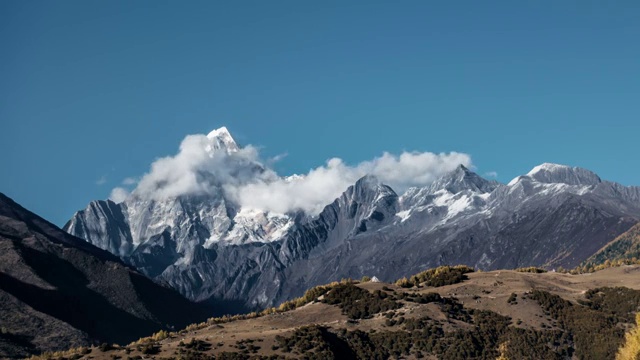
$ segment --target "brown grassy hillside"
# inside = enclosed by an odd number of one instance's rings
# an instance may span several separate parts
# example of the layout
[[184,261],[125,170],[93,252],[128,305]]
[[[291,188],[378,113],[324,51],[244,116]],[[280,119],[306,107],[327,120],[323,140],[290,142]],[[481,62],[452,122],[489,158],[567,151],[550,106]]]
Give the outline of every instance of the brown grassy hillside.
[[294,309],[281,312],[267,311],[262,315],[254,314],[244,319],[214,319],[175,333],[162,333],[129,345],[86,349],[91,352],[81,357],[98,359],[351,359],[497,359],[613,359],[623,341],[625,332],[634,322],[640,302],[640,266],[622,266],[587,274],[575,275],[550,272],[544,273],[512,271],[500,271],[467,273],[461,282],[437,287],[420,285],[404,288],[393,284],[343,281],[314,291],[285,308]]

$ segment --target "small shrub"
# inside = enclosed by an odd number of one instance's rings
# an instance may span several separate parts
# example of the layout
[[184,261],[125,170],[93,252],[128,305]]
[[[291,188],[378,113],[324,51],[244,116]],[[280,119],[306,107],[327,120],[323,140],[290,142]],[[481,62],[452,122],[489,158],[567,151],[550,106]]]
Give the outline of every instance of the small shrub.
[[168,332],[164,330],[160,330],[160,331],[152,335],[151,338],[155,341],[161,341],[170,337]]
[[197,351],[208,351],[212,347],[211,343],[209,343],[203,340],[192,338],[190,342],[186,343],[183,343],[182,347],[186,348],[184,349],[189,349]]
[[99,346],[99,350],[103,352],[109,351],[114,349],[114,347],[110,344],[107,343],[103,343]]
[[325,295],[323,302],[332,305],[337,305],[341,308],[343,313],[351,319],[362,319],[369,318],[374,314],[399,308],[402,305],[388,298],[388,294],[378,290],[373,293],[358,287],[352,284],[340,284]]
[[160,352],[160,346],[157,345],[152,343],[148,343],[144,345],[143,345],[141,349],[141,352],[146,355],[151,355],[156,354]]
[[426,286],[436,287],[454,284],[461,282],[467,279],[466,274],[474,271],[473,268],[463,265],[458,265],[456,266],[442,266],[432,269],[427,270],[412,276],[408,280],[406,277],[401,279],[396,282],[396,285],[406,288],[423,284]]

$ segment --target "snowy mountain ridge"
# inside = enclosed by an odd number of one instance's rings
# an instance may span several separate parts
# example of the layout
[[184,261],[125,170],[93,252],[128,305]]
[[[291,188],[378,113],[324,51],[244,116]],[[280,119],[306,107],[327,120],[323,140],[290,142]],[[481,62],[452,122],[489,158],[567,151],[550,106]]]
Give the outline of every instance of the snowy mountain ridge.
[[[462,165],[425,186],[410,188],[400,195],[371,175],[364,176],[316,215],[299,211],[283,214],[239,205],[228,192],[216,169],[197,172],[209,185],[206,192],[157,199],[135,191],[124,202],[94,201],[73,216],[64,228],[68,232],[117,255],[149,276],[165,281],[193,300],[220,299],[239,301],[249,308],[265,307],[294,296],[308,287],[346,277],[373,275],[389,280],[420,271],[429,266],[463,263],[485,269],[527,266],[570,266],[584,260],[608,241],[640,220],[640,188],[603,181],[590,170],[562,165],[545,163],[505,184],[483,178]],[[234,171],[221,174],[235,181],[274,181],[277,177],[258,162],[235,157],[241,151],[225,127],[209,133],[203,143],[211,157],[223,165],[232,162]],[[277,178],[286,182],[300,181],[303,177]]]

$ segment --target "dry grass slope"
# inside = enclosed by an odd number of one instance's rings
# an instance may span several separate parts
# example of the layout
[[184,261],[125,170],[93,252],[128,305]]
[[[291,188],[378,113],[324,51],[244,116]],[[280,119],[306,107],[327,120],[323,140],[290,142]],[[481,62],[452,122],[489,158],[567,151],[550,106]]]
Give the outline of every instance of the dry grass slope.
[[[623,266],[582,275],[532,271],[500,271],[465,273],[465,280],[437,287],[425,287],[426,282],[419,283],[420,287],[405,288],[392,284],[346,280],[310,289],[303,297],[287,302],[284,306],[246,315],[210,319],[177,332],[160,332],[127,346],[93,347],[89,356],[95,359],[137,359],[154,357],[158,359],[404,359],[436,358],[453,359],[612,359],[632,342],[623,329],[631,326],[640,303],[640,266]],[[56,359],[71,359],[77,356],[57,354]]]

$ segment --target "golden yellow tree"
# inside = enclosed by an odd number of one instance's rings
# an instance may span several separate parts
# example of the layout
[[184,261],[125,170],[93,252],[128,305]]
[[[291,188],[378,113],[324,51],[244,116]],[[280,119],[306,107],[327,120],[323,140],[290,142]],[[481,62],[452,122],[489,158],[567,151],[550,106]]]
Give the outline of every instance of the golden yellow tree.
[[616,360],[636,360],[640,359],[640,312],[636,316],[636,327],[631,330],[625,334],[625,341],[622,347],[618,351],[616,355]]
[[500,352],[500,356],[495,360],[509,360],[507,356],[506,355],[508,344],[507,342],[504,342],[499,345],[498,350]]

